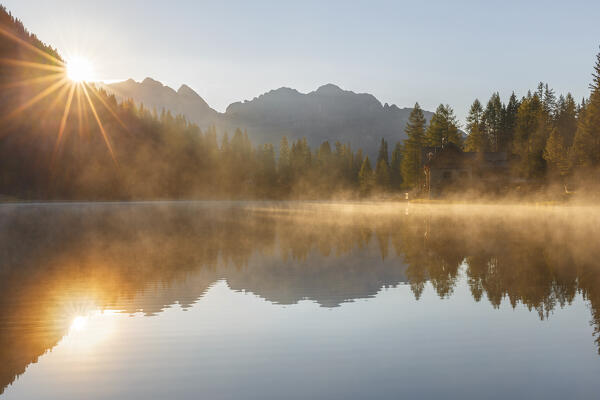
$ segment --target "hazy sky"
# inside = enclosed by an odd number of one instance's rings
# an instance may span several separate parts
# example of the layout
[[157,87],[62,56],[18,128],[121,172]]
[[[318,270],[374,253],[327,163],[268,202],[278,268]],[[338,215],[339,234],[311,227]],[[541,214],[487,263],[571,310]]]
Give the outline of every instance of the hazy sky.
[[252,98],[266,91],[283,86],[309,92],[326,83],[334,83],[345,89],[373,94],[383,103],[412,106],[416,100],[426,109],[433,110],[440,103],[450,103],[462,121],[475,96],[486,102],[493,91],[499,91],[505,101],[513,89],[521,96],[540,81],[546,81],[560,93],[570,91],[579,99],[587,93],[600,38],[600,1],[411,1],[407,2],[349,1],[219,1],[56,0],[50,1],[0,0],[7,8],[44,41],[58,48],[62,55],[76,54],[92,59],[99,79],[113,80],[152,77],[176,89],[184,82],[192,87],[213,107],[222,111],[232,102]]

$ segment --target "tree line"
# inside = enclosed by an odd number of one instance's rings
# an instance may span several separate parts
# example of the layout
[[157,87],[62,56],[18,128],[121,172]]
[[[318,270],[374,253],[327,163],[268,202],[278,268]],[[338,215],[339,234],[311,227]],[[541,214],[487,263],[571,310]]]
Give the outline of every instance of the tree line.
[[539,181],[596,175],[600,161],[600,53],[595,66],[590,97],[577,103],[570,94],[557,96],[546,83],[519,99],[513,93],[505,105],[495,92],[484,107],[478,99],[474,101],[466,119],[465,136],[450,105],[440,105],[428,123],[419,104],[415,104],[405,129],[407,139],[394,144],[392,149],[383,138],[377,156],[373,161],[359,149],[354,149],[347,143],[326,141],[312,150],[305,139],[290,141],[284,136],[278,144],[253,145],[245,131],[238,129],[230,135],[225,132],[218,134],[214,127],[203,130],[180,115],[173,115],[167,111],[158,112],[126,100],[120,103],[102,89],[85,83],[70,96],[68,88],[47,93],[53,84],[48,80],[62,61],[56,51],[42,43],[4,9],[0,9],[0,59],[13,61],[0,64],[0,118],[0,195],[11,198],[62,199],[207,198],[324,198],[338,195],[352,197],[392,193],[419,187],[423,175],[421,154],[424,147],[454,143],[468,152],[504,151],[516,156],[512,173],[519,177]]
[[535,91],[530,91],[519,100],[513,91],[507,103],[502,102],[499,93],[493,93],[485,106],[477,99],[472,103],[466,121],[466,138],[457,133],[456,120],[449,106],[440,106],[428,128],[417,103],[412,113],[406,131],[408,138],[404,143],[403,162],[403,183],[410,188],[417,184],[421,175],[421,149],[426,146],[439,146],[443,143],[452,142],[469,152],[506,152],[513,157],[511,173],[520,178],[540,182],[577,180],[591,182],[597,178],[600,165],[600,54],[598,54],[594,69],[590,97],[577,102],[570,93],[557,96],[548,84],[540,83]]

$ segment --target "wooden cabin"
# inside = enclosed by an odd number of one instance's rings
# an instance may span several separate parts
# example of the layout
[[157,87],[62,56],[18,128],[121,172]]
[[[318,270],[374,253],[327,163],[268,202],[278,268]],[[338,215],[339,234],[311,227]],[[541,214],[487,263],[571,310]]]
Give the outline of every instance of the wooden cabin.
[[437,198],[452,194],[459,195],[468,191],[497,192],[508,184],[510,177],[510,161],[507,152],[463,152],[456,144],[450,143],[442,147],[424,147],[422,153],[422,160],[424,175],[424,189],[430,198]]

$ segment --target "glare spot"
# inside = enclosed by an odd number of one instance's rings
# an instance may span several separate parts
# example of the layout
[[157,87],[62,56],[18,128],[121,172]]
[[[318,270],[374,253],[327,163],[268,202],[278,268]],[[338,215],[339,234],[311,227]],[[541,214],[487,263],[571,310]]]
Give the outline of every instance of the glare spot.
[[87,321],[86,317],[79,316],[75,318],[74,319],[71,324],[71,330],[78,331],[80,331],[84,329],[86,325]]
[[93,80],[93,69],[91,63],[87,60],[83,58],[79,57],[71,58],[67,63],[67,75],[70,80],[77,82],[89,81]]

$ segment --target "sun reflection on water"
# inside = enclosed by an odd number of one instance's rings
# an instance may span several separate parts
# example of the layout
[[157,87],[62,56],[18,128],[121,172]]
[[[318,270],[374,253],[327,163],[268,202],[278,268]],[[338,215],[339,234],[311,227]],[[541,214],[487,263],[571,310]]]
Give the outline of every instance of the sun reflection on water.
[[65,336],[61,342],[62,345],[81,356],[98,351],[98,346],[113,337],[117,330],[119,311],[111,310],[97,310],[84,315],[79,315],[72,319],[69,329],[69,334]]
[[73,319],[70,328],[71,331],[81,331],[86,328],[87,322],[87,317],[82,316],[78,316]]

